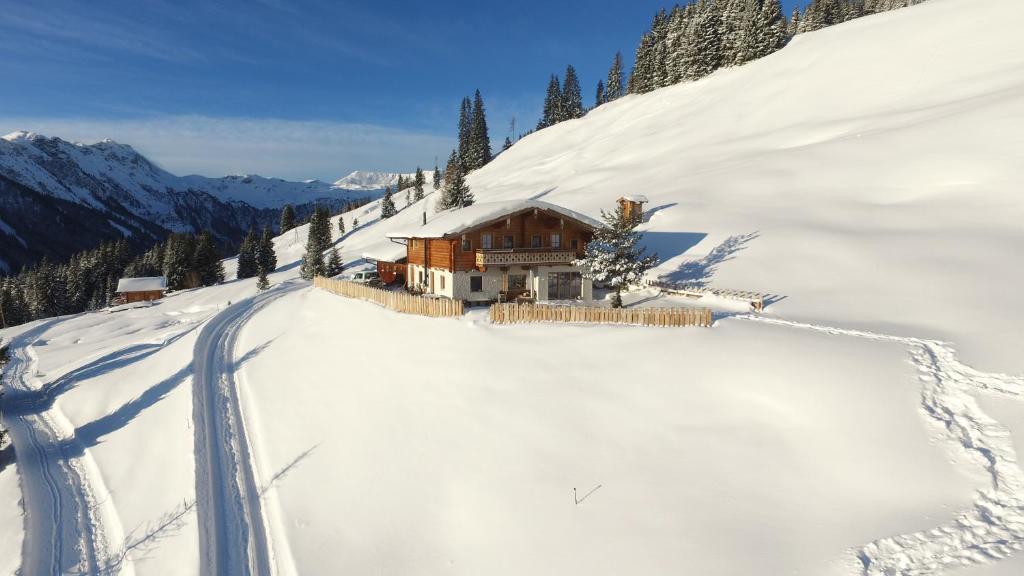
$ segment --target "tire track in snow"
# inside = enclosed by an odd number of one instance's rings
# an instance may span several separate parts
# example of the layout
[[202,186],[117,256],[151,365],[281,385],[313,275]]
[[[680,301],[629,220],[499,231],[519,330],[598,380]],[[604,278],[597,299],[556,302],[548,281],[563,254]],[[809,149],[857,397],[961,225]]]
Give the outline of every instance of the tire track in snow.
[[[78,448],[69,424],[55,405],[45,411],[37,413],[18,411],[6,419],[14,445],[25,513],[25,529],[20,573],[27,576],[71,573],[86,574],[104,574],[110,556],[103,516],[94,494],[107,492],[100,479],[91,477],[86,471],[91,467],[84,460],[91,458],[85,450],[75,450],[79,455],[73,454],[71,448]],[[13,340],[10,347],[11,358],[6,370],[9,389],[5,404],[16,403],[20,394],[31,394],[35,390],[29,381],[36,372],[37,359],[31,348],[41,335],[61,320],[51,320],[27,331]],[[112,514],[112,505],[104,509]]]
[[194,351],[193,418],[195,428],[196,498],[199,521],[200,573],[208,575],[272,575],[274,569],[258,484],[254,472],[234,376],[234,350],[240,328],[256,313],[273,300],[308,285],[297,283],[282,285],[230,306],[213,317],[199,334]]
[[971,508],[962,512],[952,521],[929,530],[878,539],[855,551],[866,576],[917,576],[941,574],[944,570],[999,560],[1024,549],[1024,473],[1019,466],[1009,430],[982,412],[971,392],[985,391],[1018,397],[1024,396],[1024,376],[980,372],[961,363],[950,345],[936,341],[843,329],[755,316],[738,316],[738,318],[838,335],[902,343],[908,347],[922,387],[922,405],[926,413],[942,425],[948,434],[983,465],[991,477],[991,487],[979,491]]

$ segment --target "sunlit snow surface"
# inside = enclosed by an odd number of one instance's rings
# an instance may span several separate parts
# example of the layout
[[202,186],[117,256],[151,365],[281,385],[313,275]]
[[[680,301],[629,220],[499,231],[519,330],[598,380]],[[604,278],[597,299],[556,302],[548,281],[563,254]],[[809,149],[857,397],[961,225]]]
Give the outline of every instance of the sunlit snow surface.
[[[644,239],[664,260],[655,277],[776,294],[763,322],[726,318],[710,330],[577,326],[490,326],[479,310],[458,321],[409,317],[307,288],[284,294],[242,325],[235,351],[236,377],[274,569],[280,573],[484,574],[787,574],[938,573],[965,564],[964,574],[1013,574],[1021,567],[1020,555],[994,562],[1021,546],[1019,485],[1014,442],[1024,434],[1019,395],[1022,266],[1024,190],[1024,54],[1018,45],[1024,6],[1012,0],[934,0],[800,37],[779,54],[701,81],[624,99],[526,138],[468,179],[479,202],[537,198],[595,217],[625,193],[648,196]],[[111,556],[196,500],[191,367],[197,334],[212,316],[256,293],[253,279],[171,296],[154,306],[59,320],[35,340],[29,385],[43,387],[76,370],[47,412],[84,451],[102,533]],[[186,511],[157,541],[136,548],[119,567],[142,574],[195,574],[199,569],[197,514]],[[381,223],[376,202],[347,215],[341,252],[352,267],[388,233],[434,217],[433,197],[408,208],[399,194],[400,215]],[[14,571],[19,563],[22,529],[15,467],[0,473],[0,570]],[[297,275],[305,227],[279,237],[277,285]],[[2,332],[6,340],[33,328],[28,326]]]

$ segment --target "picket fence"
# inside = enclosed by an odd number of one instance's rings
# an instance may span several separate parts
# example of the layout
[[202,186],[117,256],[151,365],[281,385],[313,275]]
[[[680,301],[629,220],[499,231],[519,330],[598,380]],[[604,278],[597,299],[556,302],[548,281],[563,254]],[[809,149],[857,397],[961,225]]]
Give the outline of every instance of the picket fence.
[[553,306],[529,304],[499,303],[490,306],[490,320],[494,323],[505,324],[535,322],[593,323],[627,324],[649,326],[690,326],[711,327],[713,320],[711,310],[706,308],[606,308],[575,306]]
[[464,314],[464,306],[462,301],[443,298],[432,298],[414,295],[403,292],[392,291],[343,280],[335,280],[317,276],[314,280],[314,286],[335,294],[373,302],[395,311],[405,313],[433,317],[456,317]]

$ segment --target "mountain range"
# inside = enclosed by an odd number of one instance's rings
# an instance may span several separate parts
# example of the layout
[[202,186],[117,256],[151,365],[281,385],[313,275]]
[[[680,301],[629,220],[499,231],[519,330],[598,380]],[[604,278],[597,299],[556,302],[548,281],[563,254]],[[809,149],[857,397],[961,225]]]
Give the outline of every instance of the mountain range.
[[126,238],[134,248],[144,248],[174,232],[192,232],[209,229],[223,248],[232,248],[251,227],[277,227],[280,207],[292,203],[300,217],[318,203],[336,211],[355,201],[376,198],[384,187],[395,183],[399,174],[356,171],[332,184],[316,180],[296,182],[253,175],[236,175],[214,178],[196,175],[177,176],[161,168],[129,146],[108,139],[94,144],[75,143],[22,130],[0,138],[0,273],[12,272],[46,257],[61,261],[75,252],[92,247],[104,240]]

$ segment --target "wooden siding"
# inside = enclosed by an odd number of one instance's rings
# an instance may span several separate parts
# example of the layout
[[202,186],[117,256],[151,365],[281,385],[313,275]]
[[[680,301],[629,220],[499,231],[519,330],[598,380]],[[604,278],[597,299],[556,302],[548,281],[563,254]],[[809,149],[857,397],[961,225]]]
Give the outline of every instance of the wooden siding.
[[424,266],[431,268],[439,268],[451,271],[452,249],[455,241],[443,239],[410,239],[407,251],[407,263]]
[[[483,234],[492,234],[491,249],[506,249],[505,238],[511,236],[513,248],[533,248],[533,236],[540,236],[540,248],[551,248],[551,234],[561,233],[560,249],[570,250],[572,241],[577,241],[576,254],[582,256],[586,243],[593,237],[593,232],[586,226],[570,218],[541,210],[530,210],[501,220],[476,227],[449,239],[421,239],[413,238],[408,240],[407,257],[408,264],[453,271],[467,271],[476,269],[476,251],[483,248]],[[463,236],[470,241],[469,250],[463,250]]]
[[123,293],[123,298],[126,303],[130,303],[144,301],[150,301],[157,300],[163,297],[165,291],[159,290],[153,290],[151,291],[141,291],[127,292]]

